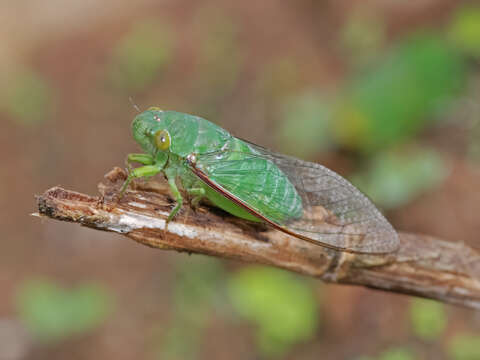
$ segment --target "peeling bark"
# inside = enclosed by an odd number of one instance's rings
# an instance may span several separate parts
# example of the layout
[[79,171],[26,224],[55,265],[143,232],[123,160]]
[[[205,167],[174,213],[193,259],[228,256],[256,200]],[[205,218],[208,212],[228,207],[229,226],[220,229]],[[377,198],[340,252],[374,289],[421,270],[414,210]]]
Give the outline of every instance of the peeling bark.
[[428,236],[400,232],[400,247],[397,252],[385,255],[370,255],[346,253],[330,250],[290,236],[262,225],[241,220],[214,208],[201,207],[194,211],[187,204],[165,230],[165,220],[173,204],[165,184],[154,181],[136,181],[119,202],[114,198],[126,177],[125,171],[115,168],[105,176],[105,181],[99,184],[100,197],[93,197],[57,187],[48,190],[37,198],[39,214],[58,220],[74,222],[99,230],[118,232],[142,244],[156,248],[204,254],[254,263],[267,264],[321,279],[327,282],[361,285],[368,287],[429,298],[480,310],[480,254],[463,243],[453,243]]

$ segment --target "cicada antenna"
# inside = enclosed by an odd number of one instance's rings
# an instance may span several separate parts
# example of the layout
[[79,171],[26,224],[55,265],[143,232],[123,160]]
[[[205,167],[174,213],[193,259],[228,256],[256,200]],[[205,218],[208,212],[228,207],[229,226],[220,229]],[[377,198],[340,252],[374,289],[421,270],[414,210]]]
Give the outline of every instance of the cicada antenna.
[[141,111],[137,104],[136,104],[131,96],[129,96],[129,100],[135,110],[139,113],[141,112]]

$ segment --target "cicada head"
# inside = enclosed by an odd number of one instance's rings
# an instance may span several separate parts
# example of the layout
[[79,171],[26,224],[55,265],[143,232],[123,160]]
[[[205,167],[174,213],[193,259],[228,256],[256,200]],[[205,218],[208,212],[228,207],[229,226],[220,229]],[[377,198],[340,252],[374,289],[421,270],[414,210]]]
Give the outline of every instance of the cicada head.
[[132,127],[133,137],[146,153],[150,154],[153,156],[159,151],[165,152],[170,150],[171,138],[166,126],[164,119],[162,119],[163,110],[153,107],[136,116],[132,123]]

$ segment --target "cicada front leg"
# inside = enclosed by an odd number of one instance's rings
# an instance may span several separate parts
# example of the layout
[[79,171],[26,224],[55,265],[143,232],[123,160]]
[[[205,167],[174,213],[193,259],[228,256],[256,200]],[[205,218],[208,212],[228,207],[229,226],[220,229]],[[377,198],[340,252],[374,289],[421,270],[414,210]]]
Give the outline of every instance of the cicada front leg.
[[[162,170],[163,166],[155,164],[154,158],[147,154],[129,154],[126,159],[127,170],[128,174],[127,178],[123,184],[117,197],[119,201],[123,196],[126,190],[133,179],[141,177],[152,176],[158,174]],[[144,166],[133,169],[131,165],[134,161],[135,162],[143,164]]]

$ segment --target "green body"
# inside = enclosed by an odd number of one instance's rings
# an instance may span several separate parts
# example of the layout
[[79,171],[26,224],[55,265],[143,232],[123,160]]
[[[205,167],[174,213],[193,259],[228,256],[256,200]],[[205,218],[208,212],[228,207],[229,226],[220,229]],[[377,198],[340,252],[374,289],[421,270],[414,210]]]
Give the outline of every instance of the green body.
[[[146,154],[129,154],[127,162],[139,162],[145,165],[131,170],[129,176],[122,189],[122,195],[133,177],[151,176],[161,172],[165,174],[177,203],[167,220],[172,219],[181,207],[183,199],[177,187],[177,184],[193,197],[192,204],[196,206],[201,199],[207,198],[211,203],[235,216],[252,221],[260,221],[260,219],[226,197],[219,191],[213,189],[195,175],[186,159],[188,155],[194,154],[198,160],[197,167],[209,176],[208,178],[242,201],[248,200],[248,207],[277,223],[283,223],[288,219],[301,217],[303,212],[302,201],[295,188],[284,173],[271,161],[259,155],[245,142],[231,135],[225,130],[202,118],[182,113],[152,108],[138,115],[132,123],[133,136]],[[168,143],[158,145],[159,133],[168,135]]]

